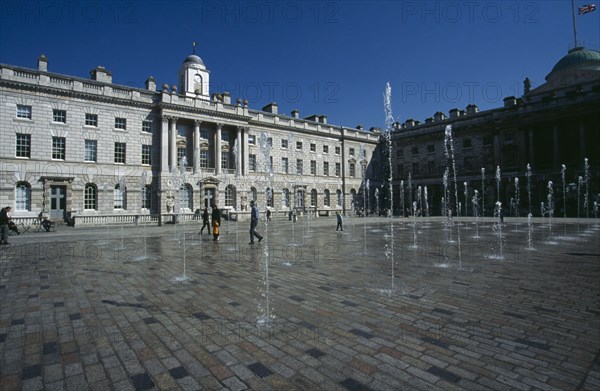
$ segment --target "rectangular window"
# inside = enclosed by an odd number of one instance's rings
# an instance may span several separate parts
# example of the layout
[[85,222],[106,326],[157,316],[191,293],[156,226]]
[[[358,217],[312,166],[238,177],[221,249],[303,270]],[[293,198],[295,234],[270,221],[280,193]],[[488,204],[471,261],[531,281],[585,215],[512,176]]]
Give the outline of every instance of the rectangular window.
[[504,142],[507,143],[513,143],[515,140],[515,132],[513,131],[506,131],[504,134]]
[[296,166],[296,174],[301,175],[303,174],[303,160],[301,159],[297,159]]
[[316,152],[316,144],[314,143],[310,143],[310,151],[312,152]]
[[54,109],[53,112],[53,122],[66,123],[66,110],[62,110]]
[[267,142],[270,148],[271,147],[273,146],[273,141],[272,137],[269,137],[267,140]]
[[470,138],[467,138],[463,139],[463,147],[464,149],[468,149],[472,148],[472,140]]
[[31,158],[31,134],[24,134],[16,133],[16,157]]
[[427,153],[430,154],[435,153],[435,146],[434,144],[430,144],[428,145],[427,146]]
[[208,166],[208,150],[204,149],[201,149],[199,155],[199,160],[201,169],[202,168],[207,168]]
[[17,109],[16,114],[17,118],[30,119],[32,119],[32,107],[27,105],[17,105]]
[[227,153],[222,153],[221,156],[221,169],[229,169],[229,154]]
[[312,175],[316,175],[317,167],[317,162],[315,160],[311,160],[310,165],[310,174]]
[[52,140],[52,159],[61,160],[65,160],[65,153],[66,139],[63,137],[53,137]]
[[281,139],[281,148],[287,149],[288,147],[288,140],[286,139]]
[[230,140],[230,137],[229,132],[226,131],[222,131],[221,134],[221,140],[227,142],[231,141]]
[[487,135],[483,137],[483,145],[486,146],[491,146],[493,143],[493,136],[491,135]]
[[248,135],[248,144],[253,145],[257,144],[256,143],[256,136],[254,135]]
[[341,173],[341,164],[337,162],[335,164],[335,175],[339,177]]
[[126,118],[115,117],[115,129],[126,130],[127,126],[127,122]]
[[126,163],[126,143],[116,142],[115,141],[114,148],[114,162],[117,163]]
[[282,157],[281,162],[281,167],[282,173],[288,173],[288,158],[286,157]]
[[85,149],[84,154],[84,161],[89,162],[96,162],[97,160],[97,140],[87,140],[86,138],[84,148]]
[[418,155],[419,153],[419,147],[417,146],[413,146],[411,149],[412,156],[413,155]]
[[97,127],[98,125],[98,115],[96,114],[85,113],[85,125],[88,126]]
[[254,154],[249,154],[248,159],[248,167],[249,171],[255,172],[257,171],[256,160],[256,155]]
[[325,176],[329,176],[329,163],[327,162],[323,162],[323,175]]
[[404,165],[402,164],[398,164],[397,167],[397,175],[400,177],[404,176]]
[[355,165],[354,163],[350,163],[349,168],[349,176],[353,178],[354,178],[356,174],[355,171]]
[[298,150],[302,150],[302,146],[303,146],[301,141],[297,141],[296,144],[296,149]]
[[142,132],[151,133],[152,133],[152,122],[150,121],[143,121],[142,124]]
[[144,209],[150,209],[151,207],[151,190],[150,186],[145,186],[141,189],[142,207]]
[[142,145],[142,153],[141,164],[146,165],[151,165],[151,149],[152,151],[151,145],[144,145],[146,144]]
[[323,145],[323,153],[327,153],[329,152],[329,148],[328,145]]
[[355,148],[349,148],[349,156],[353,157],[354,155],[355,157]]
[[433,175],[437,172],[436,171],[435,161],[428,161],[427,166],[428,173],[429,175]]
[[413,162],[412,165],[412,175],[414,176],[419,174],[419,163],[417,162]]
[[181,160],[184,157],[186,157],[186,149],[184,148],[178,148],[177,151],[177,161],[176,163],[178,167],[179,167]]
[[202,139],[206,139],[207,141],[208,137],[208,130],[206,129],[201,129],[200,132],[200,136]]
[[341,151],[341,147],[337,146],[335,148],[335,155],[340,155]]

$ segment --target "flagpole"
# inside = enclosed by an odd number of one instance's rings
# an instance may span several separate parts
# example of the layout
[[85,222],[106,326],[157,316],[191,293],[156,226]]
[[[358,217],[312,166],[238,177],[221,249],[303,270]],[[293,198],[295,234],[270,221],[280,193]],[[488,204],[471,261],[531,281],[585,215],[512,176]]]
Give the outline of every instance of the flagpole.
[[574,4],[574,0],[571,0],[572,6],[572,14],[573,24],[574,42],[574,47],[577,47],[577,39],[576,26],[575,9]]

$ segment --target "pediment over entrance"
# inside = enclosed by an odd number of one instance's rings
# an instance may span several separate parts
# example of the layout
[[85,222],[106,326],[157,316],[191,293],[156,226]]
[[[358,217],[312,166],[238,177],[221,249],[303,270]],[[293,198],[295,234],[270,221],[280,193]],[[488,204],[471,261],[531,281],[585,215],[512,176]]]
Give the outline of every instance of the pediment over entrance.
[[198,180],[198,185],[203,186],[217,186],[220,184],[221,180],[220,181],[217,177],[211,176],[209,176],[205,178],[199,181]]

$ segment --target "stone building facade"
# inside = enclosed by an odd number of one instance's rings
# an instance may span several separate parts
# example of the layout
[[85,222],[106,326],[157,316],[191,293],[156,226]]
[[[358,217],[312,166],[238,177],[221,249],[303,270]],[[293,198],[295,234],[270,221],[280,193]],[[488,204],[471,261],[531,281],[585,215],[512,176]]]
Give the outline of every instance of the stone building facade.
[[234,103],[227,92],[219,93],[209,91],[209,72],[200,57],[190,54],[179,69],[179,85],[157,87],[154,78],[148,77],[145,89],[112,84],[112,72],[100,66],[92,71],[90,80],[49,72],[47,58],[41,55],[36,69],[0,64],[0,121],[2,140],[0,144],[0,205],[13,207],[13,218],[32,219],[47,216],[56,221],[64,220],[77,224],[146,221],[170,222],[176,213],[181,218],[195,216],[203,207],[215,204],[227,215],[246,214],[251,198],[276,213],[313,211],[318,216],[352,209],[361,184],[368,171],[380,135],[378,129],[366,130],[329,124],[324,114],[301,118],[297,109],[289,115],[280,114],[276,103],[271,103],[259,110],[249,109],[247,101],[237,99]]
[[[541,203],[545,203],[545,216],[548,212],[548,183],[552,181],[553,212],[555,216],[593,216],[594,202],[600,203],[600,52],[579,47],[573,49],[556,64],[546,78],[546,82],[533,90],[527,78],[524,83],[524,95],[518,98],[513,96],[505,98],[503,107],[482,111],[472,104],[464,110],[454,109],[447,114],[437,112],[423,123],[410,119],[401,124],[397,123],[393,135],[393,164],[396,213],[412,211],[412,202],[420,202],[427,186],[429,213],[439,215],[444,207],[443,175],[450,163],[446,155],[445,132],[447,126],[451,124],[457,177],[457,192],[463,215],[473,216],[472,201],[476,189],[479,197],[479,215],[492,216],[497,200],[502,203],[506,215],[526,216],[530,212],[535,216],[542,214]],[[454,185],[450,184],[452,209],[456,209]],[[566,167],[564,189],[562,178],[562,165]],[[424,213],[425,201],[417,208]],[[499,168],[499,193],[496,177]],[[450,168],[450,181],[454,182]]]

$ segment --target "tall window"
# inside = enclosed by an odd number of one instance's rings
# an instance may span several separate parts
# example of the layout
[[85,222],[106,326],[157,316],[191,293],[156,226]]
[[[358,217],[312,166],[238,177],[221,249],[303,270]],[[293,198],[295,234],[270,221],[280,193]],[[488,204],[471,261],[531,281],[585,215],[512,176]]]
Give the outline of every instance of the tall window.
[[85,113],[85,125],[88,126],[97,127],[98,125],[98,115],[96,114]]
[[117,163],[125,163],[126,161],[126,144],[124,143],[119,142],[115,142],[114,147],[114,162]]
[[177,151],[177,165],[178,167],[180,163],[182,158],[185,157],[186,157],[186,148],[178,148]]
[[143,146],[142,144],[142,149],[141,164],[147,165],[151,165],[151,157],[152,147],[153,146],[144,144]]
[[224,169],[228,169],[229,167],[229,153],[225,152],[221,154],[221,168]]
[[125,118],[115,117],[115,129],[126,130],[127,126],[127,119]]
[[323,175],[325,176],[329,176],[329,163],[327,162],[323,162]]
[[325,189],[324,192],[324,206],[330,206],[330,191],[327,189]]
[[310,204],[311,207],[316,207],[317,205],[317,191],[316,189],[312,189],[311,191]]
[[350,163],[349,166],[349,176],[353,178],[354,178],[356,174],[355,169],[355,165],[354,163]]
[[303,160],[301,159],[297,159],[296,166],[296,174],[301,175],[303,174]]
[[336,155],[340,155],[341,151],[341,147],[339,146],[335,146],[335,153]]
[[314,143],[310,143],[310,151],[312,152],[316,152],[316,144]]
[[349,148],[349,156],[353,157],[354,155],[355,157],[355,148]]
[[114,201],[113,206],[114,204],[114,209],[126,209],[126,189],[120,189],[120,185],[118,184],[117,184],[114,189],[114,198],[113,196]]
[[141,208],[144,209],[150,209],[151,207],[151,189],[150,185],[147,185],[141,188]]
[[16,114],[17,118],[30,119],[32,119],[32,107],[27,105],[17,105],[17,109]]
[[66,110],[62,110],[54,109],[53,112],[53,122],[66,123]]
[[252,187],[251,186],[250,193],[250,200],[257,201],[257,192],[256,188]]
[[66,140],[64,137],[53,137],[52,140],[52,159],[61,160],[65,160],[65,156]]
[[323,153],[328,153],[329,151],[329,146],[327,145],[323,145]]
[[31,134],[24,134],[16,133],[16,157],[30,158],[31,154]]
[[229,132],[225,131],[222,131],[221,136],[221,140],[227,142],[229,142],[230,138]]
[[282,173],[288,173],[288,158],[286,157],[282,157],[281,163],[281,167]]
[[281,148],[287,149],[288,147],[288,140],[286,139],[281,139]]
[[341,164],[338,162],[336,162],[335,165],[335,175],[339,177],[341,173]]
[[16,185],[16,211],[31,211],[31,188],[28,182],[18,182]]
[[199,153],[199,162],[201,168],[207,168],[208,166],[208,150],[204,149],[201,149]]
[[97,140],[87,140],[86,138],[84,146],[84,161],[89,162],[96,162],[97,160]]
[[336,204],[339,208],[342,204],[342,194],[341,190],[338,189],[336,192]]
[[248,135],[248,144],[253,145],[257,144],[256,143],[256,135]]
[[202,139],[206,139],[207,141],[208,137],[208,130],[206,129],[200,129],[200,136]]
[[142,132],[151,133],[152,133],[152,122],[150,121],[143,121],[142,124]]
[[289,190],[287,189],[283,189],[282,192],[282,207],[286,208],[289,207],[290,203],[290,197]]
[[265,193],[266,203],[268,207],[273,207],[274,205],[274,196],[273,189],[269,187],[267,187],[265,191]]
[[316,175],[317,166],[317,162],[315,160],[311,160],[310,165],[310,174],[312,175]]
[[296,149],[298,150],[302,150],[302,141],[297,141],[296,144]]
[[85,185],[84,192],[84,209],[89,210],[96,210],[97,208],[97,189],[95,185],[93,184],[89,183]]
[[248,159],[248,167],[249,171],[255,172],[257,171],[256,162],[256,155],[254,154],[249,154]]
[[232,185],[227,185],[225,189],[225,206],[228,207],[232,207],[234,206],[236,194],[235,196],[236,188]]

